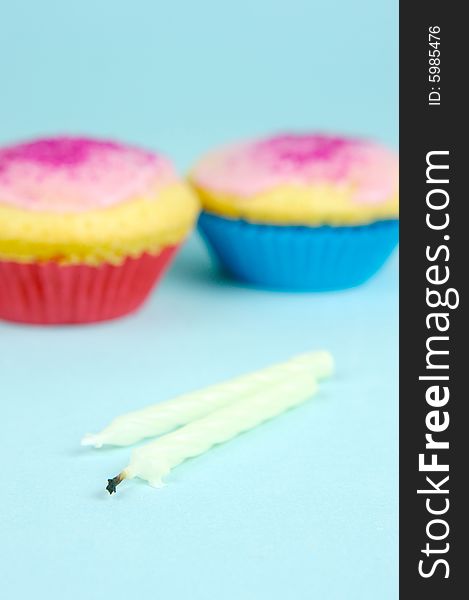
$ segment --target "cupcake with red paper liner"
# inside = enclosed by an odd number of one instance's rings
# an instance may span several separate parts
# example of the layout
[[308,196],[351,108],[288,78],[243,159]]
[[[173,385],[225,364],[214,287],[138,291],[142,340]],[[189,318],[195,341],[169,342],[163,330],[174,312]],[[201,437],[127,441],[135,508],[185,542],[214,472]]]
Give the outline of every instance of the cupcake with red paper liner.
[[258,286],[289,291],[322,291],[342,289],[361,284],[379,270],[398,242],[398,157],[392,150],[370,140],[323,134],[292,133],[239,143],[213,150],[199,160],[188,177],[201,200],[203,211],[199,220],[199,226],[211,250],[226,270],[237,279]]
[[131,312],[140,306],[163,273],[193,225],[198,213],[198,203],[193,193],[177,176],[169,160],[158,154],[117,142],[79,137],[52,137],[0,148],[0,319],[26,323],[47,324],[85,323],[116,318]]

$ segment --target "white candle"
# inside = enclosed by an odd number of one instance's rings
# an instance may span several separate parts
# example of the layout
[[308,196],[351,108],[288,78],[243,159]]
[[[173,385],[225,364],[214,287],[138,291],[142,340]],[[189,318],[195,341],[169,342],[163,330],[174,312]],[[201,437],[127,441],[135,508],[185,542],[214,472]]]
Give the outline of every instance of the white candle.
[[275,386],[282,380],[291,378],[302,372],[309,372],[319,379],[329,376],[333,369],[333,359],[329,352],[322,351],[301,354],[285,362],[197,391],[179,396],[173,399],[150,406],[146,408],[119,416],[98,434],[86,434],[81,444],[99,447],[106,444],[120,446],[130,445],[148,437],[156,436],[173,430],[208,414],[241,398],[250,396],[268,386]]
[[160,487],[169,471],[187,459],[204,453],[213,446],[224,442],[278,415],[310,398],[317,390],[316,377],[310,372],[299,372],[294,376],[260,390],[250,397],[239,400],[156,440],[132,451],[130,464],[117,476],[108,480],[107,490],[111,494],[116,491],[116,487],[122,480],[138,477],[148,481],[153,487]]

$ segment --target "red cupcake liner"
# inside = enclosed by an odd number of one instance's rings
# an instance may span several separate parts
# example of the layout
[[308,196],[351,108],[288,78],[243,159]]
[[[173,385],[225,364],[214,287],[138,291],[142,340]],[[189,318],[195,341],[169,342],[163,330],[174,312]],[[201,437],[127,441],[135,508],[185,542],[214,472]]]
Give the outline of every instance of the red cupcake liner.
[[132,312],[141,306],[156,283],[162,276],[180,246],[171,246],[164,249],[157,255],[145,253],[137,258],[127,258],[120,266],[105,263],[98,266],[78,265],[62,265],[52,262],[26,264],[0,260],[0,319],[23,323],[48,325],[90,323],[114,319]]

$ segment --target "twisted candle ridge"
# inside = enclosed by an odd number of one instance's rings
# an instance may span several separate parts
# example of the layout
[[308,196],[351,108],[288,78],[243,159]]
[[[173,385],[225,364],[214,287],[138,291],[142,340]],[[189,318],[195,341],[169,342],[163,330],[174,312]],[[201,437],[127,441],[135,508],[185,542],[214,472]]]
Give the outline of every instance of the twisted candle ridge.
[[285,362],[197,391],[185,394],[164,402],[120,416],[113,420],[109,426],[97,434],[87,434],[82,441],[82,445],[92,445],[98,448],[105,444],[124,446],[135,443],[145,438],[163,434],[201,418],[236,401],[249,397],[269,386],[276,386],[283,381],[292,379],[305,372],[319,379],[329,376],[333,368],[333,360],[328,352],[321,351],[301,354]]
[[124,471],[126,478],[139,477],[147,480],[154,487],[161,487],[163,478],[173,468],[188,458],[194,457],[207,451],[213,446],[224,442],[258,425],[307,400],[317,389],[316,379],[311,372],[300,372],[295,377],[280,381],[274,386],[263,390],[259,390],[253,395],[216,411],[209,415],[183,427],[133,451],[130,464]]

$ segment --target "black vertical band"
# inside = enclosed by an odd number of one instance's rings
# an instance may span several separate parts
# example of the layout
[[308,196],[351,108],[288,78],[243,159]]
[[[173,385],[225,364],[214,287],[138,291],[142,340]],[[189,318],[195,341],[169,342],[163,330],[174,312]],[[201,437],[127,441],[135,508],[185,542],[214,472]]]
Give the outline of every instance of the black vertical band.
[[466,111],[462,111],[469,70],[465,60],[468,54],[461,3],[430,0],[424,3],[401,3],[400,24],[400,157],[401,161],[400,318],[400,598],[405,599],[456,599],[465,596],[466,559],[467,499],[463,490],[469,450],[469,424],[465,417],[469,394],[464,382],[464,374],[469,372],[468,325],[463,322],[469,272],[469,198],[463,182],[469,172],[467,143],[463,142],[468,128]]

